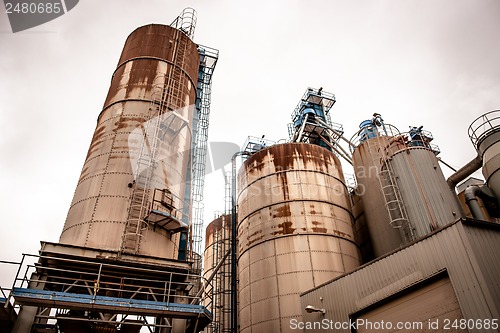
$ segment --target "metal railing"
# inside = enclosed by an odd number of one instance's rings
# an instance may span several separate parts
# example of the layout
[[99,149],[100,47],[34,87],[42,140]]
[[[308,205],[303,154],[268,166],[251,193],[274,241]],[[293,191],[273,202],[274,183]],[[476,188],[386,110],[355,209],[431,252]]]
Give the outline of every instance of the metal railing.
[[[89,295],[95,298],[101,296],[113,297],[122,299],[137,300],[143,300],[166,303],[200,304],[203,298],[207,305],[207,295],[193,295],[198,289],[193,281],[204,281],[203,277],[197,274],[193,274],[155,269],[120,265],[116,264],[88,261],[59,257],[24,254],[19,266],[11,290],[18,288],[25,288],[84,295]],[[11,292],[8,297],[13,297]]]
[[248,136],[242,147],[242,151],[245,151],[251,154],[252,154],[260,150],[265,148],[270,147],[276,144],[276,142],[272,140],[252,136]]
[[179,30],[186,34],[192,41],[194,37],[197,19],[196,12],[192,7],[186,7],[181,13],[170,25],[170,26]]
[[[429,149],[436,155],[440,154],[440,149],[438,145],[429,142],[433,139],[431,131],[421,131],[423,136],[419,139],[413,138],[411,136],[411,132],[401,132],[395,127],[389,124],[385,124],[383,131],[379,128],[378,128],[372,132],[373,136],[383,136],[391,138],[387,144],[392,145],[397,143],[401,144],[402,148],[417,147],[421,147]],[[367,134],[365,129],[361,129],[349,140],[352,144],[350,147],[352,153],[361,143],[373,138]],[[385,149],[389,149],[391,147],[385,147]]]
[[476,148],[478,143],[485,137],[496,130],[500,129],[500,110],[494,110],[482,115],[473,121],[468,130],[469,137]]
[[366,128],[362,128],[353,135],[350,140],[351,144],[350,147],[351,153],[362,143],[371,138],[377,136],[384,136],[393,137],[398,136],[402,133],[394,126],[389,124],[383,124],[383,126],[377,126],[373,125],[373,129],[369,132]]

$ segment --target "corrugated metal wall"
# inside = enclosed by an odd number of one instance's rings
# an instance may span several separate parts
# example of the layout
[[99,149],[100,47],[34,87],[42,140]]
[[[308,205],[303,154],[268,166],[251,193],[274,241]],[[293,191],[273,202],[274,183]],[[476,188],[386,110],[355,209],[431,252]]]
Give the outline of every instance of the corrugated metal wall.
[[451,191],[444,177],[437,158],[432,150],[422,147],[411,147],[399,151],[392,155],[390,162],[394,173],[397,177],[397,181],[402,198],[408,215],[408,219],[414,232],[415,239],[419,238],[463,216],[462,210],[455,194]]
[[[463,315],[449,278],[445,276],[426,284],[397,297],[386,303],[358,315],[354,315],[353,319],[360,323],[357,327],[356,333],[369,333],[374,331],[387,332],[400,333],[419,332],[432,330],[437,331],[435,328],[440,326],[444,328],[447,320],[451,322],[457,319],[462,319]],[[376,329],[376,325],[383,322],[390,322],[391,328]],[[454,333],[467,332],[467,329],[452,330]],[[398,323],[404,324],[398,327]]]
[[[349,320],[349,315],[378,302],[432,276],[441,271],[445,270],[449,276],[464,317],[474,319],[500,318],[499,290],[500,278],[500,261],[494,257],[499,253],[500,239],[500,225],[489,223],[479,223],[472,220],[464,221],[460,220],[447,226],[415,243],[365,265],[351,273],[309,291],[301,295],[301,305],[302,309],[309,305],[325,308],[327,313],[323,316],[319,313],[307,313],[303,310],[303,320],[312,322],[327,319],[336,322],[344,322]],[[316,330],[326,332],[350,332],[349,329],[333,330]],[[470,332],[484,332],[479,329],[471,329]]]

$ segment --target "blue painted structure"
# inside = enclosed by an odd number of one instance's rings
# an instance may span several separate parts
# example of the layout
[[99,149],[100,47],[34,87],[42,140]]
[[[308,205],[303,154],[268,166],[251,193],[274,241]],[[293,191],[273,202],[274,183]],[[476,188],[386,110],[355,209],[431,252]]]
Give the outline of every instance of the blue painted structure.
[[175,303],[112,297],[104,296],[53,291],[24,288],[14,288],[12,294],[18,303],[25,305],[39,306],[42,305],[53,305],[57,307],[80,308],[108,311],[120,311],[120,313],[140,314],[176,314],[179,318],[203,317],[211,321],[212,317],[211,312],[201,305]]

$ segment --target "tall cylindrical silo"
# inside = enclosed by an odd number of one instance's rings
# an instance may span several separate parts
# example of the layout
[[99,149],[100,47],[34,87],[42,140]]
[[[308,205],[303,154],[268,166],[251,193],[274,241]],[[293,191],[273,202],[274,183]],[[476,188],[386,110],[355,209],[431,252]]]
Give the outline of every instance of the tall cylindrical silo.
[[143,223],[155,201],[165,212],[176,219],[188,222],[183,214],[189,207],[188,184],[186,180],[190,171],[191,126],[193,115],[191,105],[195,104],[199,56],[196,45],[181,31],[169,26],[153,24],[137,28],[127,39],[116,70],[113,75],[110,88],[94,134],[60,239],[60,243],[166,258],[177,258],[179,234],[174,233],[164,224]]
[[352,158],[357,184],[356,192],[361,198],[364,209],[364,214],[369,233],[375,258],[383,255],[401,246],[402,242],[402,238],[399,229],[391,225],[391,218],[386,206],[386,202],[379,177],[382,169],[383,161],[383,157],[389,144],[391,136],[374,131],[371,136],[364,136],[356,135],[353,144],[356,146],[352,153]]
[[[222,215],[210,223],[206,229],[204,259],[204,271],[203,275],[206,281],[213,275],[215,270],[217,269],[208,289],[211,296],[209,299],[210,304],[206,304],[211,310],[213,319],[211,324],[204,330],[207,332],[226,332],[230,330],[230,316],[231,312],[230,285],[230,257],[228,252],[230,248],[231,222],[231,215]],[[222,265],[218,266],[222,260],[224,260]]]
[[394,153],[390,156],[389,163],[396,177],[400,193],[404,202],[407,214],[415,239],[422,237],[433,231],[450,223],[462,216],[462,210],[457,197],[450,189],[445,179],[436,156],[434,152],[428,147],[417,145],[411,146],[412,142],[410,141],[410,146]]
[[354,269],[360,265],[359,251],[354,239],[353,220],[348,194],[339,160],[333,153],[319,146],[301,143],[288,143],[273,146],[260,150],[249,157],[239,171],[238,228],[239,327],[241,332],[289,332],[291,319],[301,320],[300,293]]

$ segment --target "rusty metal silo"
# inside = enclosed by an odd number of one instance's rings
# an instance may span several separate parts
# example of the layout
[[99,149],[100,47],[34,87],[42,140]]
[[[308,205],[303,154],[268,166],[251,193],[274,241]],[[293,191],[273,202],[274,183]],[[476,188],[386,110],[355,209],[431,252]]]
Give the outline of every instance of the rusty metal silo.
[[[383,190],[384,183],[380,180],[383,167],[383,159],[390,144],[390,139],[400,132],[392,126],[378,121],[378,127],[371,119],[361,123],[360,130],[351,138],[352,158],[357,184],[356,193],[361,197],[364,210],[364,216],[366,220],[374,254],[376,258],[401,246],[402,242],[400,227],[408,223],[402,202],[396,198],[386,199]],[[392,200],[392,206],[388,208],[387,201]]]
[[200,58],[197,48],[185,31],[165,25],[151,24],[136,29],[128,37],[112,79],[110,88],[94,134],[60,239],[61,243],[128,253],[176,259],[179,245],[179,230],[186,228],[189,222],[187,215],[190,203],[190,157],[193,110],[190,106],[195,104],[198,72]]
[[354,239],[353,220],[348,194],[339,160],[332,152],[317,145],[301,143],[289,143],[276,145],[260,150],[249,157],[239,171],[238,224],[239,327],[241,332],[290,332],[290,320],[294,318],[300,321],[302,311],[299,299],[300,293],[356,268],[360,263],[359,251]]
[[210,304],[205,304],[210,307],[213,318],[212,323],[206,328],[206,332],[230,332],[230,318],[231,312],[230,303],[231,291],[230,280],[231,268],[229,256],[231,229],[231,215],[226,214],[218,217],[209,224],[206,229],[204,259],[204,271],[203,275],[206,281],[213,275],[212,281],[211,279],[208,293],[212,295]]

